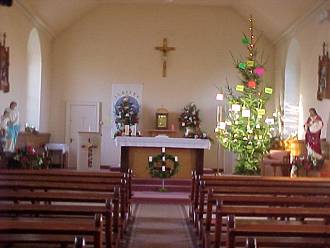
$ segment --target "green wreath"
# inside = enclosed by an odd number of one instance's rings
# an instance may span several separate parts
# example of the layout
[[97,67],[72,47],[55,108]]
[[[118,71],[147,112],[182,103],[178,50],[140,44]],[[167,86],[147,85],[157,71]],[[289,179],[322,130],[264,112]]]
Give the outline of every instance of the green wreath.
[[[175,161],[175,156],[169,154],[163,153],[160,154],[152,157],[152,161],[149,161],[149,167],[148,165],[149,172],[152,177],[157,177],[162,179],[167,178],[169,178],[177,174],[180,165],[178,161]],[[170,160],[173,164],[173,168],[166,166],[166,161],[167,161]],[[165,171],[162,171],[162,166],[165,166]],[[163,157],[165,157],[165,161],[163,161]]]

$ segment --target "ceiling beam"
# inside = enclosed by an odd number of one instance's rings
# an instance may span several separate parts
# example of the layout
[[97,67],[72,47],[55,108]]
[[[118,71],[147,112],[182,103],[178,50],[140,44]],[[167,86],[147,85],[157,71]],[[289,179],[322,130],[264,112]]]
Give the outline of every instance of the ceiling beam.
[[24,5],[24,1],[20,0],[15,0],[14,3],[24,14],[27,18],[29,18],[32,23],[37,27],[42,30],[49,35],[51,39],[54,39],[55,37],[55,32],[39,17],[38,16],[26,3]]
[[322,0],[318,2],[312,7],[312,8],[294,22],[294,24],[292,25],[283,32],[274,42],[275,46],[277,45],[283,40],[289,37],[299,28],[315,14],[327,5],[328,2],[329,4],[329,0]]

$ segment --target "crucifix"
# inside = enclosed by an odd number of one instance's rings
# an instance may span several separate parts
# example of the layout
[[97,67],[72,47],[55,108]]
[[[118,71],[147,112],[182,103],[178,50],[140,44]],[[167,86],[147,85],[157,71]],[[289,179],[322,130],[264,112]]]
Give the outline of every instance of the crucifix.
[[167,44],[167,39],[165,38],[164,37],[162,46],[158,46],[154,48],[159,51],[162,52],[163,68],[163,77],[166,77],[167,67],[167,56],[169,51],[173,51],[177,48],[173,47],[168,47]]

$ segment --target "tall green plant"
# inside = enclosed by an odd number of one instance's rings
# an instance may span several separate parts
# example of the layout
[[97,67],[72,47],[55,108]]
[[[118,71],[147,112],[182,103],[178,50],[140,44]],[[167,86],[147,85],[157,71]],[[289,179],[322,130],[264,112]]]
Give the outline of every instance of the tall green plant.
[[227,102],[229,106],[229,111],[224,121],[220,120],[215,131],[219,142],[227,149],[234,152],[237,156],[237,163],[235,167],[235,173],[248,175],[259,174],[260,170],[259,164],[263,156],[269,149],[271,141],[270,129],[274,119],[266,118],[266,104],[269,98],[272,93],[272,89],[267,87],[265,88],[261,87],[262,80],[265,70],[262,62],[257,61],[256,41],[253,32],[253,20],[250,16],[250,37],[243,35],[242,43],[247,46],[249,53],[245,60],[235,60],[235,65],[241,76],[241,83],[237,85],[235,90],[228,87],[226,94]]

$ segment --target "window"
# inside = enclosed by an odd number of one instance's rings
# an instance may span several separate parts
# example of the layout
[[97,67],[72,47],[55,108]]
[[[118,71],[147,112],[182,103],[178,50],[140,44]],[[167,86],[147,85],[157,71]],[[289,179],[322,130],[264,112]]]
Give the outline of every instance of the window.
[[41,88],[41,72],[42,68],[41,49],[39,36],[38,31],[34,28],[31,32],[29,37],[27,50],[28,68],[27,73],[28,71],[27,86],[27,103],[26,107],[27,111],[26,119],[28,124],[35,127],[39,130],[40,116],[40,110]]
[[300,55],[299,57],[300,50],[298,42],[295,40],[291,40],[288,50],[285,68],[284,96],[284,137],[287,137],[291,135],[298,135],[299,121],[299,117],[301,112],[301,108],[300,89]]

